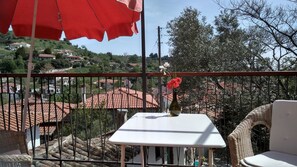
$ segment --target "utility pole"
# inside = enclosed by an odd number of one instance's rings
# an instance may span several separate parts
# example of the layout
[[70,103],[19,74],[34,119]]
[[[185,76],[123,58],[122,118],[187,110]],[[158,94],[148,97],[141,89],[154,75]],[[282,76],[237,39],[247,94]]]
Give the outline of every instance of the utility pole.
[[[159,96],[160,112],[164,112],[165,110],[163,102],[163,98],[162,83],[162,78],[160,75],[158,78],[159,94]],[[161,35],[160,34],[161,28],[162,27],[158,26],[158,54],[159,66],[161,66],[161,37],[160,39]],[[164,165],[165,161],[165,151],[163,147],[161,150],[161,154],[163,155],[162,158],[162,162]]]
[[[159,96],[160,100],[159,98],[160,103],[159,103],[160,105],[160,109],[162,113],[164,110],[163,100],[162,85],[162,79],[161,75],[158,79],[159,87]],[[161,66],[161,40],[160,35],[161,37],[160,33],[161,29],[159,25],[158,28],[158,54],[159,62],[159,66]]]

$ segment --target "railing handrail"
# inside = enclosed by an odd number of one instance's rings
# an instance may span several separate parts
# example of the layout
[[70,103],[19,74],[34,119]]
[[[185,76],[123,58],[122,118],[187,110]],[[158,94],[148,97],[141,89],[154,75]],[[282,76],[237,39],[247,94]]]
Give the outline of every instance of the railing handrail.
[[[34,142],[36,135],[39,136],[41,143],[46,147],[45,150],[54,148],[49,143],[51,138],[55,140],[54,149],[57,145],[61,150],[68,147],[62,144],[58,145],[60,140],[64,140],[63,136],[69,133],[76,137],[68,142],[79,141],[75,138],[84,140],[85,145],[73,145],[73,155],[63,157],[61,152],[54,152],[53,154],[59,153],[60,157],[50,158],[51,152],[38,152],[39,150],[32,149],[34,160],[41,162],[56,161],[55,164],[72,163],[79,163],[84,162],[98,164],[119,164],[118,158],[119,152],[113,151],[118,155],[113,155],[115,159],[109,159],[103,156],[99,151],[94,154],[97,158],[91,159],[92,151],[92,141],[99,142],[101,151],[105,152],[109,154],[109,147],[101,147],[107,143],[108,134],[122,124],[125,118],[116,116],[118,111],[123,108],[129,110],[129,116],[136,112],[143,111],[142,108],[148,108],[148,111],[163,111],[167,109],[171,100],[169,94],[162,95],[156,91],[163,92],[167,91],[164,83],[166,79],[163,73],[157,71],[144,73],[148,83],[148,92],[138,93],[142,88],[142,81],[143,73],[139,72],[127,73],[64,73],[60,72],[54,73],[32,74],[31,87],[32,98],[30,111],[36,115],[31,118],[34,122],[33,125],[37,124],[37,116],[40,115],[48,116],[45,118],[38,118],[40,123],[38,129],[36,125],[34,130],[39,129],[40,134],[30,132],[30,137]],[[225,139],[230,132],[229,132],[238,121],[245,117],[248,112],[259,105],[270,103],[276,99],[297,99],[297,71],[226,71],[221,72],[172,72],[166,75],[183,77],[185,81],[189,81],[182,87],[180,99],[183,106],[184,112],[206,114],[214,120],[222,135]],[[20,111],[23,104],[23,97],[24,80],[28,76],[25,73],[21,74],[0,74],[1,79],[0,96],[0,116],[2,115],[1,121],[8,129],[14,126],[19,127],[19,123],[12,120],[18,120]],[[228,164],[228,149],[224,149],[218,158],[218,162]],[[86,160],[68,158],[77,155],[88,156]],[[112,106],[106,109],[97,108],[102,104],[107,104]],[[261,138],[262,145],[265,150],[267,141]],[[157,109],[146,104],[161,104]],[[29,145],[33,148],[37,148],[38,144],[31,142]],[[137,161],[132,161],[125,164],[139,165]],[[80,155],[81,146],[88,146]],[[52,122],[49,118],[55,115],[56,122]],[[139,149],[135,148],[132,154],[138,154]],[[52,131],[49,127],[56,127],[56,131]],[[151,98],[143,100],[146,95]],[[94,140],[93,137],[101,137]],[[122,90],[117,93],[118,88]],[[79,104],[90,104],[88,106]],[[128,103],[124,102],[124,97]],[[3,111],[12,111],[7,113]],[[143,102],[141,107],[141,99]],[[37,114],[38,110],[41,114]]]
[[[173,73],[177,76],[210,76],[208,77],[215,76],[280,76],[278,75],[285,76],[295,76],[297,75],[297,71],[260,71],[262,72],[256,71],[248,71],[250,72],[243,71],[239,71],[233,72],[225,71],[223,72],[175,72]],[[126,73],[52,73],[36,74],[32,74],[32,77],[83,77],[141,77],[143,73],[138,73],[132,72],[134,73],[130,73],[124,72]],[[26,74],[2,74],[4,73],[0,74],[0,77],[26,77]],[[149,72],[145,74],[149,77],[158,76],[164,76],[163,73],[157,72]]]

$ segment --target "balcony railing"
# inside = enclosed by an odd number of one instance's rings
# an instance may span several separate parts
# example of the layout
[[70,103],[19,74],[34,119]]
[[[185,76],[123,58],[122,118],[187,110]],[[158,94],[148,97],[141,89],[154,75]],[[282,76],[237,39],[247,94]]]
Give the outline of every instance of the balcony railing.
[[[123,122],[137,112],[165,112],[172,99],[164,84],[169,78],[159,73],[146,73],[146,84],[142,82],[142,73],[81,74],[63,73],[59,74],[33,74],[31,80],[31,94],[26,122],[28,145],[36,166],[49,165],[71,166],[75,165],[90,166],[120,166],[120,148],[109,143],[108,139]],[[198,113],[207,114],[215,124],[225,139],[250,110],[262,104],[270,103],[277,99],[297,99],[297,72],[215,72],[211,73],[175,73],[184,79],[179,91],[179,99],[184,113]],[[0,74],[0,111],[0,129],[21,131],[22,112],[24,104],[25,74]],[[174,162],[180,166],[192,166],[197,156],[197,150],[189,148],[174,148],[178,158]],[[166,166],[168,148],[157,148],[149,148],[148,161],[149,166]],[[268,138],[258,136],[268,136],[268,132],[260,132],[265,127],[255,127],[253,134],[253,142],[255,151],[260,152],[268,149]],[[215,165],[220,166],[226,166],[230,164],[228,147],[224,149],[215,150]],[[126,159],[127,165],[139,165],[139,147],[127,147],[126,152]],[[143,85],[148,86],[143,89]],[[146,90],[145,95],[142,90]]]

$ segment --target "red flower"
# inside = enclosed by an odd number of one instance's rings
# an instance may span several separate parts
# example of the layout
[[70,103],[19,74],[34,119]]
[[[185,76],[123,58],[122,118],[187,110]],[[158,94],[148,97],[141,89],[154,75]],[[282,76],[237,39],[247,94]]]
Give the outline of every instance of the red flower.
[[179,87],[180,83],[181,85],[182,79],[179,77],[178,77],[171,79],[167,84],[167,88],[169,89],[173,89]]

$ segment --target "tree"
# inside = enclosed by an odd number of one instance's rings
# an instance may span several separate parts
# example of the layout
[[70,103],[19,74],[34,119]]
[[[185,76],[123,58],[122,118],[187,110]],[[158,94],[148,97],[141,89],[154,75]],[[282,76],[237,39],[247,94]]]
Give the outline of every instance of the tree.
[[0,69],[1,73],[13,73],[15,69],[16,70],[17,69],[17,65],[15,63],[12,59],[2,59],[2,61],[0,63]]
[[[272,71],[291,70],[296,70],[297,50],[297,26],[296,22],[297,16],[297,1],[295,0],[288,1],[289,5],[285,5],[273,6],[268,3],[270,1],[262,0],[230,0],[231,7],[226,7],[224,8],[233,11],[242,19],[251,24],[248,28],[250,53],[251,57],[250,64],[254,70],[268,70]],[[290,95],[282,80],[278,79],[278,84],[280,85],[280,89],[285,92],[288,99]]]
[[[272,57],[273,62],[269,68],[272,70],[282,70],[280,67],[287,62],[288,62],[288,58],[295,61],[297,54],[297,27],[296,23],[297,13],[296,7],[297,1],[295,0],[291,0],[290,6],[281,5],[276,7],[272,7],[267,1],[263,0],[231,0],[231,7],[223,7],[226,9],[235,11],[239,17],[248,22],[258,29],[261,34],[266,35],[260,41],[262,45],[265,52],[264,55]],[[261,56],[257,55],[260,60],[264,60],[263,53]]]
[[15,58],[13,59],[18,59],[20,57],[25,60],[29,59],[28,58],[27,53],[26,55],[26,51],[24,47],[21,47],[17,49],[15,53]]
[[[68,123],[63,126],[63,133],[65,133],[65,135],[70,135],[74,130],[78,137],[84,140],[90,139],[100,135],[104,134],[113,129],[114,129],[114,124],[110,124],[115,121],[112,112],[106,109],[105,110],[103,105],[99,106],[96,106],[96,109],[77,109],[72,111],[71,118],[71,123]],[[62,98],[65,99],[66,97]]]
[[149,56],[151,59],[157,59],[158,58],[158,54],[156,53],[150,53]]
[[175,71],[209,71],[209,66],[210,58],[212,54],[212,45],[213,31],[211,25],[205,23],[205,19],[207,18],[203,17],[199,20],[200,13],[195,9],[190,8],[186,8],[183,12],[179,17],[172,20],[167,24],[168,33],[170,37],[169,39],[169,43],[172,48],[172,56],[171,63],[176,70]]
[[109,58],[109,60],[113,60],[113,56],[111,52],[107,52],[106,54]]
[[43,67],[41,68],[41,72],[47,72],[54,69],[54,68],[51,63],[47,62],[49,63],[45,63]]
[[247,46],[249,49],[248,53],[247,53],[249,56],[248,65],[251,71],[273,71],[274,69],[273,64],[274,64],[271,60],[271,56],[262,56],[265,55],[270,49],[266,48],[268,47],[264,43],[265,40],[268,40],[267,35],[267,33],[254,26],[251,26],[246,29],[246,33],[248,36],[248,41]]
[[44,54],[52,54],[52,52],[50,48],[46,48],[44,51]]
[[215,48],[213,57],[210,62],[211,66],[210,67],[211,71],[247,71],[248,60],[250,59],[249,50],[247,46],[248,41],[248,37],[243,29],[239,29],[239,23],[237,17],[234,12],[225,10],[220,13],[220,15],[215,18],[215,22],[216,30],[217,34],[214,41],[216,47]]
[[[167,23],[167,27],[169,36],[169,43],[172,48],[171,53],[172,56],[168,58],[171,65],[170,71],[187,72],[208,71],[212,70],[211,69],[211,63],[213,58],[213,30],[212,26],[206,23],[206,18],[199,19],[201,14],[195,9],[190,8],[186,8],[181,14],[182,15]],[[201,97],[196,96],[198,93],[202,96],[204,92],[196,92],[203,89],[198,87],[200,87],[202,80],[198,77],[188,77],[185,81],[184,79],[180,89],[181,92],[185,90],[184,94],[187,94],[189,98],[184,98],[181,104],[184,106],[195,104]]]
[[34,49],[33,52],[33,57],[38,57],[39,54],[37,50]]
[[63,39],[63,40],[66,44],[71,46],[72,45],[70,41],[66,38]]
[[89,73],[100,73],[105,72],[101,69],[103,69],[102,66],[98,66],[94,65],[89,68]]
[[62,54],[60,53],[56,53],[58,54],[55,54],[56,59],[59,60],[64,59]]
[[18,69],[24,69],[25,68],[25,64],[24,61],[20,56],[19,58],[15,60],[15,63]]
[[35,73],[46,72],[53,69],[58,69],[65,68],[70,66],[70,64],[68,60],[63,61],[59,60],[47,60],[45,61],[39,61],[34,64],[34,68],[33,72]]
[[13,40],[14,36],[12,32],[13,31],[9,31],[5,34],[2,34],[1,32],[0,37],[0,43],[3,43],[7,45],[11,43],[12,43],[12,38]]
[[135,66],[137,67],[133,67],[130,71],[129,69],[129,72],[141,72],[141,68],[139,66]]
[[71,65],[70,61],[65,59],[63,61],[55,59],[53,59],[52,61],[51,59],[51,64],[55,69],[59,69],[66,68],[70,67]]
[[131,56],[129,56],[128,61],[128,63],[137,63],[139,59],[139,57],[135,54]]

